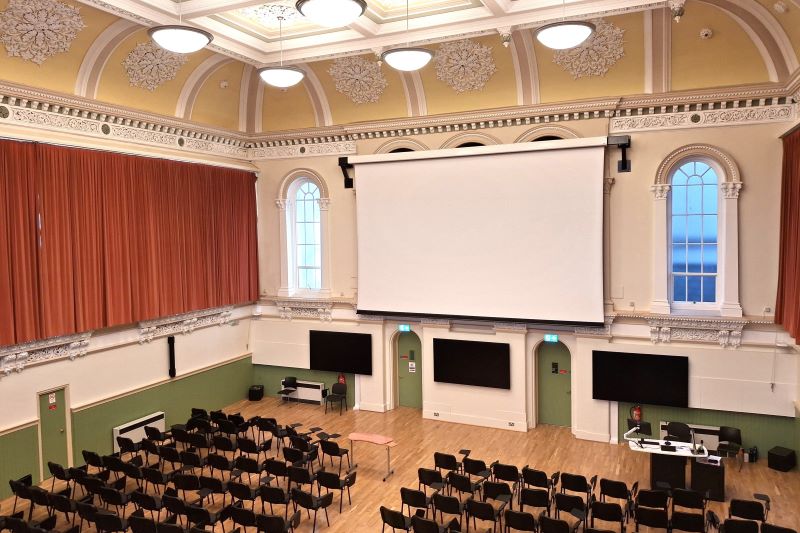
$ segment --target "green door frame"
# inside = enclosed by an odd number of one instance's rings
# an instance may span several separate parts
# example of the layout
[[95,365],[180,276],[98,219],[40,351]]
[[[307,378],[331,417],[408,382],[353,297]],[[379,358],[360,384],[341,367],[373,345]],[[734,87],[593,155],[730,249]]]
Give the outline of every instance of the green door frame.
[[49,478],[49,469],[45,468],[48,459],[44,455],[44,451],[42,429],[42,396],[63,391],[63,402],[64,432],[66,460],[63,464],[68,467],[73,466],[72,451],[72,435],[71,426],[69,384],[59,386],[50,388],[36,393],[37,409],[37,426],[39,457],[39,475],[41,480]]
[[[391,340],[392,376],[392,403],[391,410],[400,407],[400,391],[399,382],[400,378],[399,361],[399,339],[402,332],[396,330],[392,336]],[[420,342],[419,354],[415,354],[417,365],[417,372],[421,382],[420,399],[421,404],[420,409],[424,406],[424,379],[422,373],[422,352],[424,344],[421,332],[412,326],[410,333],[414,333]]]
[[[536,427],[543,423],[540,416],[541,405],[540,404],[540,389],[542,377],[539,372],[542,370],[541,361],[542,354],[539,352],[546,344],[542,340],[533,349],[531,356],[531,380],[533,387],[531,402],[531,406],[533,411],[533,425],[529,427]],[[568,405],[568,425],[562,427],[572,427],[573,422],[572,403],[572,365],[573,359],[571,347],[567,342],[559,341],[557,345],[561,345],[566,352],[568,364],[569,364],[567,388],[566,392]]]

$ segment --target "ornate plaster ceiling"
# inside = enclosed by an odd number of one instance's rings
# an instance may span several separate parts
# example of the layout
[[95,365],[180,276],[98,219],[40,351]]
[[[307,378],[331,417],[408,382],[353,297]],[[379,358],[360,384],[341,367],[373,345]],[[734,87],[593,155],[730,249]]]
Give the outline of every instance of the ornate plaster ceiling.
[[[586,19],[604,15],[649,9],[666,5],[666,0],[568,0],[565,7],[559,0],[410,0],[410,42],[418,44],[445,41],[467,36],[495,33],[509,33],[514,29],[533,27],[557,20],[564,16]],[[293,6],[293,0],[160,0],[80,0],[85,3],[146,25],[175,23],[180,15],[184,21],[212,32],[216,38],[211,49],[258,66],[274,63],[278,60],[278,24],[270,6],[277,4]],[[314,25],[302,16],[291,17],[283,22],[284,60],[303,62],[370,51],[377,52],[405,41],[405,0],[367,0],[367,12],[348,27],[332,29]]]

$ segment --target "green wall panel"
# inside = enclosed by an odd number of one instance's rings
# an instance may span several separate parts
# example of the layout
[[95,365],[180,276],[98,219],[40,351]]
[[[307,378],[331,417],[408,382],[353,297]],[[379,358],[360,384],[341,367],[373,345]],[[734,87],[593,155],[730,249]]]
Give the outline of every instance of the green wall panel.
[[72,419],[74,464],[83,464],[82,450],[89,449],[105,455],[113,450],[112,428],[128,421],[136,419],[157,411],[165,411],[167,428],[172,424],[185,422],[193,406],[209,410],[218,409],[246,398],[248,389],[252,382],[252,359],[248,357],[203,372],[172,380],[164,384],[112,400],[87,409],[74,412]]
[[[798,450],[799,443],[796,434],[796,426],[800,425],[796,418],[701,409],[687,409],[659,406],[643,405],[643,419],[653,425],[654,437],[657,431],[657,426],[660,421],[675,421],[693,424],[713,426],[727,426],[739,428],[742,433],[743,444],[746,449],[757,445],[759,451],[759,457],[765,459],[767,455],[768,450],[775,446],[782,446]],[[632,404],[619,403],[619,439],[627,429],[627,420]]]
[[[338,380],[338,373],[286,367],[282,367],[266,365],[253,365],[254,370],[253,377],[253,384],[259,384],[264,385],[265,395],[272,396],[277,396],[277,392],[281,389],[280,383],[283,378],[287,376],[293,376],[302,381],[323,382],[328,389]],[[345,374],[348,387],[347,392],[347,405],[351,408],[354,404],[354,374]]]
[[32,474],[34,483],[39,483],[38,427],[35,425],[0,436],[0,499],[5,498],[11,495],[8,479],[17,479],[28,474]]

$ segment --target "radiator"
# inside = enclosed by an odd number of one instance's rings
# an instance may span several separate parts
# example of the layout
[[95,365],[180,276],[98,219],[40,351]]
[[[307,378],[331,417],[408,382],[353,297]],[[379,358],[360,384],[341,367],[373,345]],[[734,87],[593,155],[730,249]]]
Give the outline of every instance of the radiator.
[[113,449],[115,453],[119,452],[119,447],[117,441],[117,436],[123,436],[132,439],[136,444],[146,437],[144,426],[152,426],[162,431],[165,431],[165,416],[164,412],[156,412],[144,417],[134,420],[113,428],[112,433]]
[[[297,392],[289,395],[283,396],[291,401],[298,401],[304,403],[313,403],[321,405],[327,393],[324,383],[297,380]],[[281,387],[284,388],[284,383],[281,379]]]

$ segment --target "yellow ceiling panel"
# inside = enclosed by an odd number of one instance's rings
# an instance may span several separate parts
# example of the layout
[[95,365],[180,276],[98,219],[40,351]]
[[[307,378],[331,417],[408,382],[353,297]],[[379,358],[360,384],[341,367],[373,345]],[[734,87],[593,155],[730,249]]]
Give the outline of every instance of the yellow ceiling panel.
[[305,84],[310,83],[307,81],[285,90],[279,89],[263,84],[262,131],[268,132],[316,127],[314,110]]
[[239,107],[241,83],[244,64],[239,62],[229,62],[211,74],[199,90],[192,111],[191,119],[195,121],[234,130],[239,128]]

